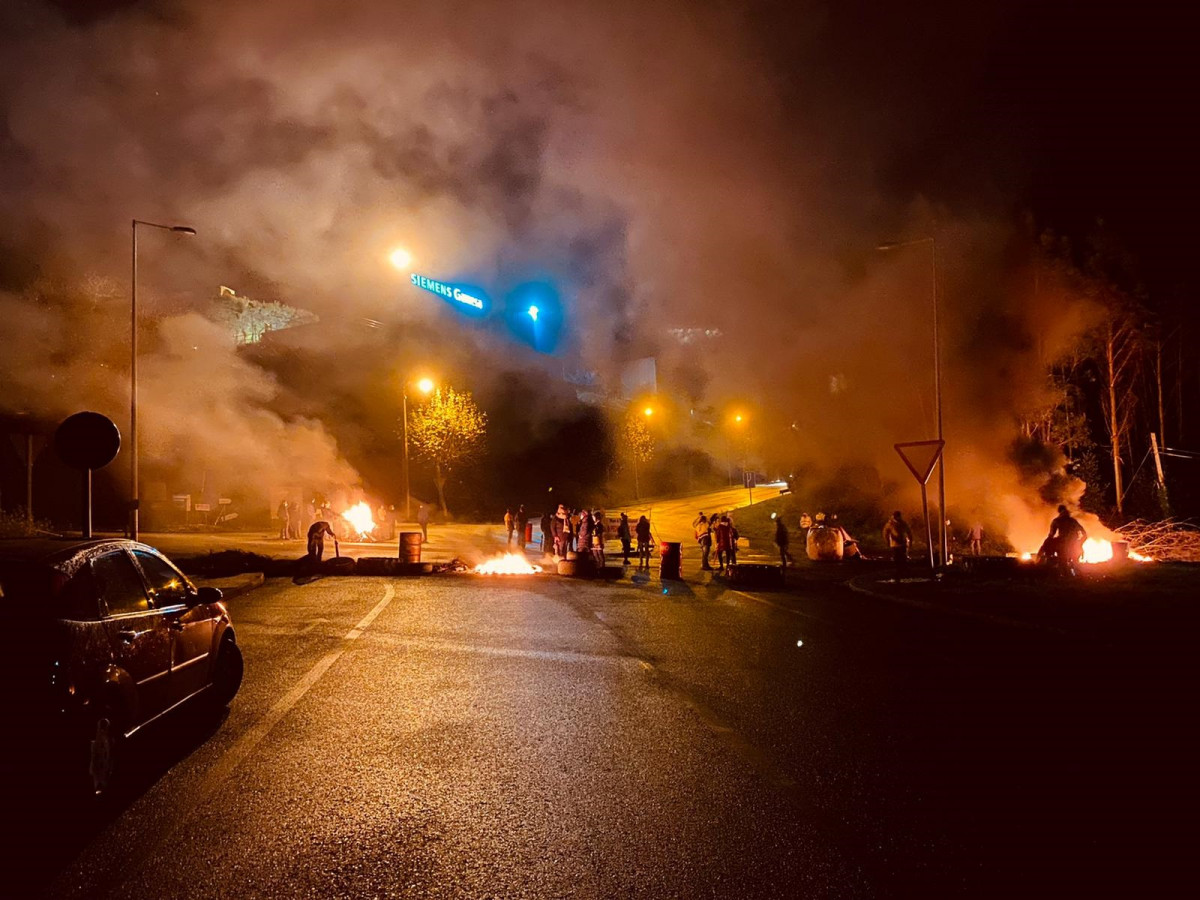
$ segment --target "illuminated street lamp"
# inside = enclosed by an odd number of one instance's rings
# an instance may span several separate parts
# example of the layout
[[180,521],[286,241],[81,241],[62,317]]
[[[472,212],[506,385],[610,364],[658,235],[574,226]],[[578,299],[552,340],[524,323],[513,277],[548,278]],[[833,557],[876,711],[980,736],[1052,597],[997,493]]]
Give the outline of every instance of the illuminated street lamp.
[[[406,521],[411,519],[410,465],[407,432],[407,424],[408,384],[406,381],[403,388],[403,406],[402,425],[404,460],[404,474],[405,508]],[[423,394],[427,396],[434,390],[435,384],[433,380],[427,377],[423,377],[416,382],[417,389]]]
[[649,406],[644,408],[643,413],[647,418],[652,417],[654,412],[653,407]]
[[[937,435],[939,441],[944,440],[941,392],[941,378],[936,258],[936,242],[933,236],[905,241],[894,241],[881,244],[875,249],[882,251],[888,251],[928,243],[931,251],[932,321],[935,383],[935,400]],[[943,568],[948,564],[948,541],[945,499],[944,448],[938,463],[938,499],[940,515],[939,537],[940,541],[939,562]]]
[[408,269],[411,265],[413,261],[413,256],[408,250],[402,247],[397,247],[390,252],[389,256],[389,260],[395,269],[403,271]]
[[140,503],[139,486],[137,416],[138,389],[137,348],[137,283],[138,237],[137,227],[140,225],[192,236],[196,234],[195,228],[183,225],[167,225],[132,219],[131,334],[131,387],[130,432],[131,488],[130,515],[130,538],[136,541],[139,537],[139,507]]

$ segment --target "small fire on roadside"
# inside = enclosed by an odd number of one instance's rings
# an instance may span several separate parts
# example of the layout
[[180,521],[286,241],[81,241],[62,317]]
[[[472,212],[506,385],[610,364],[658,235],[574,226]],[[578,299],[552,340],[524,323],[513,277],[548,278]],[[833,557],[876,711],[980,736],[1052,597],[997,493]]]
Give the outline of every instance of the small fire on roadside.
[[536,574],[542,571],[540,566],[532,565],[523,557],[517,554],[507,553],[478,564],[474,570],[476,574],[495,575],[511,575]]
[[[1082,550],[1081,561],[1086,564],[1099,564],[1112,561],[1114,557],[1113,543],[1105,539],[1089,538],[1084,541]],[[1153,558],[1138,553],[1132,550],[1127,550],[1127,556],[1129,560],[1139,562],[1154,562]],[[1033,561],[1037,556],[1032,551],[1019,554],[1022,561]]]
[[359,502],[342,513],[342,516],[356,532],[359,538],[364,538],[374,531],[376,524],[373,520],[369,505],[364,502]]

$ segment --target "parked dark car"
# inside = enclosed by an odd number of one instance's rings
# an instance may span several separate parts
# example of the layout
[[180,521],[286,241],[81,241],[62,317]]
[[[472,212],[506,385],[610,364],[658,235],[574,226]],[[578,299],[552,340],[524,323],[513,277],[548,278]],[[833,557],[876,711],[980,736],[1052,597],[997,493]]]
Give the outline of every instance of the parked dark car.
[[213,703],[192,705],[220,709],[230,702],[240,687],[244,664],[220,590],[195,587],[183,573],[152,546],[125,540],[97,540],[78,544],[59,541],[0,541],[0,626],[5,633],[8,696],[18,714],[9,741],[46,762],[84,793],[101,797],[112,788],[125,740],[141,728],[192,699],[205,697]]

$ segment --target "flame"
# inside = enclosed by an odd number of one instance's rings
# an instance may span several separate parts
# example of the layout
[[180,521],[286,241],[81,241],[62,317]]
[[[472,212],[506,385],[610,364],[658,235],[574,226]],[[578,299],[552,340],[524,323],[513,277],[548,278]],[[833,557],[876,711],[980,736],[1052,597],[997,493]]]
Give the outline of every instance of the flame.
[[531,564],[523,557],[517,554],[508,553],[489,560],[475,567],[476,574],[498,575],[535,574],[542,571],[541,567]]
[[370,533],[376,527],[372,517],[369,505],[364,502],[360,502],[342,513],[342,517],[356,530],[359,536],[364,536]]
[[[1088,564],[1097,564],[1111,561],[1114,557],[1114,550],[1111,542],[1101,538],[1089,538],[1084,541],[1082,549],[1081,562]],[[1128,549],[1127,558],[1132,561],[1143,563],[1154,562],[1153,558]],[[1031,561],[1035,558],[1036,554],[1027,551],[1020,554],[1019,558],[1023,561]]]

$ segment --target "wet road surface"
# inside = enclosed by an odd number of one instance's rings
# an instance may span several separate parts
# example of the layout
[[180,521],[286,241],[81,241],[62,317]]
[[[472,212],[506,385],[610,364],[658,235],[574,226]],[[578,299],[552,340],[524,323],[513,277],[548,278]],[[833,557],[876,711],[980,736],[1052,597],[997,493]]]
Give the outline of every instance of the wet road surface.
[[1190,796],[1192,664],[1163,648],[1121,649],[897,607],[826,584],[792,597],[742,594],[716,586],[587,583],[548,577],[500,582],[464,576],[420,579],[326,578],[302,587],[278,579],[230,604],[247,663],[246,682],[223,722],[179,714],[133,742],[129,785],[113,808],[100,812],[18,801],[9,820],[22,826],[4,861],[12,896],[97,897],[681,897],[1080,894],[1166,894],[1185,887],[1179,876],[1192,837]]

